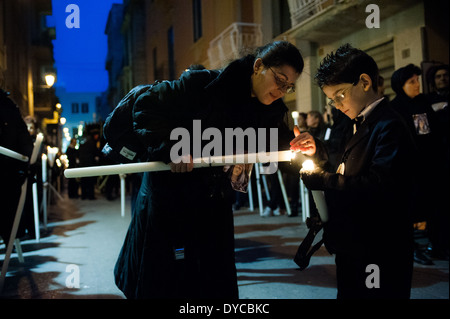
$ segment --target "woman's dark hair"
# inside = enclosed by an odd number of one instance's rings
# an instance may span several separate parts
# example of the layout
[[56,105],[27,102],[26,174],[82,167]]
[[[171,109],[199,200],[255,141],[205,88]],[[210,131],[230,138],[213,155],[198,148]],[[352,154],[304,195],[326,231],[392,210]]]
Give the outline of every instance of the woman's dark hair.
[[264,66],[269,67],[279,67],[284,65],[288,65],[294,68],[294,69],[298,74],[302,73],[304,66],[304,61],[302,56],[299,50],[294,45],[287,41],[276,41],[265,45],[256,49],[255,56],[257,58],[261,58]]
[[379,72],[378,67],[374,59],[362,50],[354,48],[349,44],[347,43],[338,48],[335,53],[330,53],[323,59],[315,76],[315,80],[320,87],[345,83],[351,83],[355,85],[359,82],[361,74],[365,73],[372,79],[372,88],[376,93],[378,86],[378,80]]
[[406,66],[398,69],[392,74],[391,81],[391,86],[393,90],[396,94],[405,94],[404,92],[403,87],[407,80],[414,76],[415,75],[421,75],[421,69],[417,66],[413,64],[409,64]]

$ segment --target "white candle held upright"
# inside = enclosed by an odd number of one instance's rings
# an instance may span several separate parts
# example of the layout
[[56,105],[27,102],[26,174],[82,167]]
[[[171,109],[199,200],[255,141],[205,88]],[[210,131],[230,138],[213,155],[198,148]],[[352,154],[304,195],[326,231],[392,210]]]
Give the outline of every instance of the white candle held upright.
[[42,154],[42,181],[44,184],[47,180],[47,156],[44,152],[44,154]]
[[294,121],[294,125],[298,126],[299,122],[298,123],[299,113],[300,112],[294,111],[291,114],[291,115]]
[[[328,221],[328,211],[324,195],[324,192],[319,190],[312,190],[311,192],[322,222],[324,222]],[[312,160],[305,160],[302,165],[302,169],[308,171],[312,171],[316,168]]]
[[48,159],[50,168],[51,167],[53,167],[56,157],[57,154],[59,150],[57,147],[52,147],[48,146],[47,149]]
[[38,133],[36,137],[36,139],[34,145],[38,146],[34,148],[31,156],[30,163],[33,164],[37,161],[37,158],[39,154],[42,142],[44,138],[44,136],[42,133]]

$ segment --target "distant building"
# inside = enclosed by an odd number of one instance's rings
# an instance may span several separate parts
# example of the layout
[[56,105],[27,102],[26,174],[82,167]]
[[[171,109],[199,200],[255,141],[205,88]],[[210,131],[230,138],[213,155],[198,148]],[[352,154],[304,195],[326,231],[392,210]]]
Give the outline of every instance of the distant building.
[[[304,74],[297,83],[296,98],[296,109],[305,112],[311,109],[323,111],[327,102],[325,96],[313,82],[313,77],[321,60],[329,53],[345,43],[349,43],[353,46],[362,49],[374,58],[385,81],[385,94],[392,97],[394,93],[390,86],[391,75],[397,69],[411,63],[419,65],[425,61],[440,61],[448,64],[449,49],[448,36],[449,29],[448,16],[449,1],[425,1],[413,0],[393,1],[383,0],[379,1],[359,0],[338,1],[332,0],[288,0],[292,27],[277,38],[287,38],[297,45],[303,53],[305,60],[305,70]],[[375,27],[371,24],[373,18],[379,17],[379,26]]]
[[109,111],[114,108],[126,93],[126,89],[123,88],[124,84],[123,76],[124,56],[125,52],[124,41],[124,37],[121,31],[123,19],[123,4],[113,4],[109,13],[104,33],[107,35],[108,50],[105,64],[105,68],[108,72],[109,82],[108,88],[106,92],[106,99],[102,98],[101,104],[104,105],[106,102],[109,107]]
[[[68,92],[63,88],[57,86],[56,92],[61,104],[61,117],[65,118],[67,122],[61,127],[64,133],[64,128],[67,128],[68,136],[82,139],[83,137],[85,125],[89,123],[94,123],[98,121],[99,117],[97,111],[97,100],[100,95],[98,92]],[[63,134],[62,150],[64,151],[71,140]]]

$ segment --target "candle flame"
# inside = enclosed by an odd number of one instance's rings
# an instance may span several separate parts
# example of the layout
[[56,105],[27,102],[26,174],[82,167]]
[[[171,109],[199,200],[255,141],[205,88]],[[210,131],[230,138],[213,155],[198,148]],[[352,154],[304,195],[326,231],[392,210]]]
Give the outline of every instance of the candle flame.
[[315,169],[315,166],[313,161],[311,160],[307,160],[303,162],[302,167],[304,170],[311,171]]

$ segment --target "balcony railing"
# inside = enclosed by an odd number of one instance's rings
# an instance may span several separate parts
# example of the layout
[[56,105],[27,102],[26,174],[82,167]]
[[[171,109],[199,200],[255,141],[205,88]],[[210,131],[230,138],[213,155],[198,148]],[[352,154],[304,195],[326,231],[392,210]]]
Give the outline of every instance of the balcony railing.
[[302,23],[315,16],[326,8],[331,6],[335,4],[335,0],[288,0],[288,3],[290,12],[292,27]]
[[210,68],[220,68],[224,66],[233,59],[239,58],[242,51],[246,48],[254,48],[262,45],[262,32],[260,24],[246,23],[234,22],[220,34],[210,42],[208,53],[210,64]]

